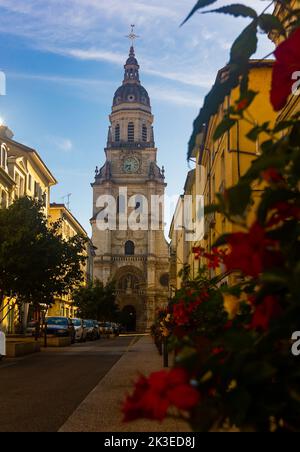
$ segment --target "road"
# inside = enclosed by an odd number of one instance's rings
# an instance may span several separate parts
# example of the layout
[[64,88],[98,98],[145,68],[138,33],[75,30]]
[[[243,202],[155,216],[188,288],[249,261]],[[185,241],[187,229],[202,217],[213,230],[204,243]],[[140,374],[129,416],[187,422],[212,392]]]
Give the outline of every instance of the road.
[[127,336],[109,340],[105,339],[95,342],[91,342],[84,344],[77,344],[69,348],[57,349],[48,349],[38,354],[15,360],[6,360],[0,364],[0,432],[57,432],[78,406],[101,380],[125,352],[134,337]]

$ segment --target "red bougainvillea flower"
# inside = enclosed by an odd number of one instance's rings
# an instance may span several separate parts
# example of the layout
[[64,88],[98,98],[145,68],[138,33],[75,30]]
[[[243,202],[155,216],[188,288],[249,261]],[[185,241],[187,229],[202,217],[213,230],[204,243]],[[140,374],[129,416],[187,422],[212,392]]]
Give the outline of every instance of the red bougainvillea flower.
[[127,398],[123,406],[124,421],[129,422],[140,418],[144,418],[161,421],[166,417],[169,407],[172,406],[184,411],[190,411],[200,402],[200,395],[198,391],[191,386],[188,373],[183,368],[175,368],[170,371],[163,370],[152,374],[148,379],[143,376],[137,381],[133,394]]
[[269,328],[271,320],[280,317],[282,313],[282,309],[277,298],[273,296],[268,296],[264,298],[263,302],[257,305],[250,325],[250,329],[253,329],[267,331]]
[[250,102],[250,100],[246,98],[245,98],[241,100],[237,103],[236,111],[237,110],[239,112],[244,110],[249,106]]
[[276,168],[270,168],[262,172],[262,178],[268,183],[280,183],[284,181],[284,178]]
[[219,268],[220,265],[223,261],[225,254],[225,252],[216,248],[212,248],[212,253],[204,253],[203,256],[204,257],[208,260],[208,267],[215,270],[215,269]]
[[289,97],[292,93],[292,89],[295,82],[293,78],[294,73],[300,70],[300,28],[298,28],[288,39],[278,46],[275,52],[276,61],[273,70],[273,76],[271,94],[271,102],[276,112],[283,109],[287,102]]
[[202,257],[204,250],[203,248],[199,247],[193,247],[192,250],[192,252],[195,256],[195,260],[200,260],[201,256]]
[[257,222],[255,222],[250,229],[249,233],[233,233],[228,237],[227,241],[231,248],[230,252],[224,256],[224,262],[228,270],[238,270],[249,276],[256,277],[265,270],[281,263],[281,255],[276,249],[278,245],[278,242],[273,240],[268,237],[264,228]]
[[286,221],[290,219],[294,219],[300,221],[300,207],[294,204],[293,204],[286,202],[278,202],[280,203],[276,203],[273,207],[274,211],[272,215],[267,224],[267,227],[271,227],[275,226],[284,221]]
[[187,301],[181,300],[173,306],[173,315],[174,323],[178,326],[185,326],[190,325],[193,321],[191,317],[192,315],[202,303],[208,300],[209,296],[207,292],[202,292],[197,298],[193,300],[193,299]]

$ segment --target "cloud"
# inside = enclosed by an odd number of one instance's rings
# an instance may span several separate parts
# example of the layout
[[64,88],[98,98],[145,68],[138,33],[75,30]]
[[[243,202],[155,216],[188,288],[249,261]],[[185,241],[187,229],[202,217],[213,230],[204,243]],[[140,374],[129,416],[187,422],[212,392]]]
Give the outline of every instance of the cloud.
[[200,95],[200,93],[198,98],[194,93],[184,91],[176,90],[171,90],[168,88],[163,88],[155,86],[149,86],[149,91],[151,94],[151,98],[159,102],[166,103],[166,102],[175,105],[183,107],[195,108],[199,108],[201,105],[203,100]]
[[[55,75],[38,74],[18,73],[8,73],[8,78],[12,78],[38,81],[42,83],[46,83],[61,84],[69,86],[79,86],[81,89],[85,88],[86,92],[86,97],[91,100],[95,101],[95,89],[102,89],[104,88],[107,93],[107,88],[109,87],[113,93],[116,87],[115,83],[111,81],[101,80],[86,78],[74,78]],[[190,92],[178,89],[170,89],[170,87],[163,87],[160,85],[152,84],[148,84],[147,87],[151,98],[155,100],[188,107],[199,107],[201,100],[197,99],[194,92]],[[65,151],[70,151],[72,148],[69,140],[60,139],[55,142],[56,146]],[[76,93],[82,95],[82,90]]]
[[80,86],[85,87],[83,86],[90,87],[103,86],[107,87],[108,86],[113,87],[116,85],[112,82],[101,79],[82,78],[72,77],[68,77],[60,75],[36,74],[24,73],[8,72],[7,75],[8,78],[29,80],[52,83],[57,84],[62,84]]
[[57,148],[61,151],[68,153],[72,151],[73,149],[73,143],[70,138],[55,137],[51,137],[50,140],[51,143]]
[[[203,15],[197,14],[183,27],[179,27],[180,23],[194,5],[196,0],[151,0],[151,4],[145,0],[126,0],[126,8],[123,0],[46,0],[0,0],[0,33],[13,34],[21,37],[31,46],[39,50],[50,52],[84,61],[100,61],[121,66],[125,59],[128,46],[125,40],[130,24],[134,22],[137,26],[137,34],[141,35],[137,45],[137,54],[143,74],[194,88],[209,89],[219,68],[225,65],[228,60],[230,45],[247,21],[216,14]],[[260,8],[267,6],[261,0],[243,0],[247,5]],[[263,44],[260,55],[267,54],[269,49],[267,45]],[[216,5],[226,4],[229,0],[221,0]]]
[[[143,73],[166,79],[184,84],[206,88],[211,87],[211,74],[197,73],[188,73],[185,71],[165,71],[156,69],[152,69],[157,65],[153,61],[138,59]],[[84,50],[78,49],[60,49],[62,50],[55,50],[65,55],[80,59],[86,61],[105,61],[120,66],[120,62],[124,60],[124,55],[117,53],[107,51],[103,51],[95,49]]]

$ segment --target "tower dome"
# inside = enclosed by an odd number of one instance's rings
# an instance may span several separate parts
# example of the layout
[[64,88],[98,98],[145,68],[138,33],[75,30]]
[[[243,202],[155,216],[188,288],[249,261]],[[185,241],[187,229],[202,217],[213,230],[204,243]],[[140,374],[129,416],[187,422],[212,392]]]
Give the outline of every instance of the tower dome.
[[124,67],[125,70],[123,83],[121,87],[118,88],[114,96],[113,107],[117,107],[121,104],[126,103],[130,104],[133,103],[138,103],[143,105],[151,109],[150,99],[147,91],[141,84],[139,77],[139,69],[140,67],[136,58],[134,48],[135,47],[131,46],[129,56]]

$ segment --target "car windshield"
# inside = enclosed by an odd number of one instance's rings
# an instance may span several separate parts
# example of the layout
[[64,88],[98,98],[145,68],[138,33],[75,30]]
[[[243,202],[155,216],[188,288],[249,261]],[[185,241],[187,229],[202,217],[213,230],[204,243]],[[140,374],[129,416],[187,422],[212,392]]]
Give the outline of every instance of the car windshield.
[[81,326],[81,320],[77,319],[72,319],[72,321],[73,325],[77,327],[77,326]]
[[68,324],[68,323],[67,319],[63,318],[59,318],[53,317],[51,318],[47,318],[46,321],[48,325],[59,326],[67,326]]

